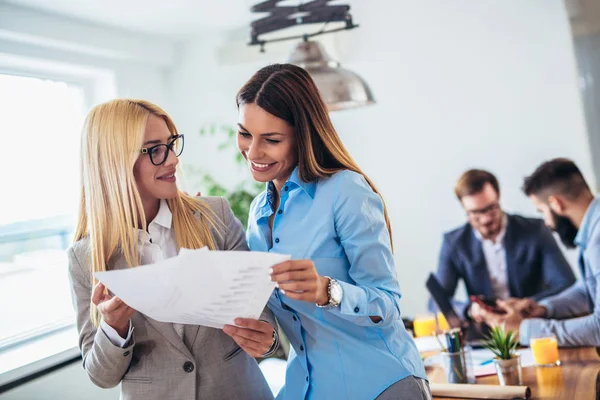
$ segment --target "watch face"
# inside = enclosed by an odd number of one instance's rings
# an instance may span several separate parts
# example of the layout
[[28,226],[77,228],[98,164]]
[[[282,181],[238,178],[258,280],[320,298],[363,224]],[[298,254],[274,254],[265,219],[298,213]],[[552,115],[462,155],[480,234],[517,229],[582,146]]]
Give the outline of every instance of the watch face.
[[330,290],[331,300],[336,303],[340,303],[341,302],[343,293],[341,285],[336,281],[332,281],[331,287]]

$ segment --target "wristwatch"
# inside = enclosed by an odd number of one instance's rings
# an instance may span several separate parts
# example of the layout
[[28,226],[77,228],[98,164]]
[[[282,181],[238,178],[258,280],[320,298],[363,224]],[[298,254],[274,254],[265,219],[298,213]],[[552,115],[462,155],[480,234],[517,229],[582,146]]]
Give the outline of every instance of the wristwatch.
[[329,301],[324,305],[315,304],[320,308],[325,308],[327,309],[339,306],[342,300],[343,294],[343,290],[341,286],[337,280],[329,277],[325,275],[325,278],[329,279],[328,291],[328,295]]

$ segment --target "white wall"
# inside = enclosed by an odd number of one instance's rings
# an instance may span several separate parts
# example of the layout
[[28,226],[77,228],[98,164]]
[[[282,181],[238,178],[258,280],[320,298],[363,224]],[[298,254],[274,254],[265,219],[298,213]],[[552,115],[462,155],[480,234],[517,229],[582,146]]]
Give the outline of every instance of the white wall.
[[[376,19],[382,30],[378,40],[361,35],[360,28],[348,40],[340,41],[340,52],[347,65],[369,79],[380,106],[345,115],[333,115],[334,122],[357,159],[378,183],[389,205],[397,247],[399,275],[405,296],[404,309],[411,313],[424,308],[423,283],[429,271],[435,268],[442,232],[464,221],[463,213],[452,193],[452,188],[461,171],[473,167],[487,168],[497,174],[503,189],[502,204],[506,210],[533,215],[534,209],[519,189],[523,178],[541,162],[552,157],[563,156],[574,158],[590,179],[592,169],[578,89],[575,63],[566,13],[561,0],[458,2],[423,1],[409,10],[398,8],[396,13],[384,13]],[[355,16],[370,16],[363,1],[354,8]],[[375,25],[374,19],[364,19],[363,27]]]
[[[572,157],[589,178],[593,178],[567,16],[561,0],[487,0],[483,1],[407,0],[385,0],[380,2],[351,1],[354,20],[361,25],[355,30],[322,37],[331,54],[349,68],[360,74],[371,86],[377,101],[375,106],[331,114],[334,124],[354,157],[380,188],[388,204],[393,227],[398,271],[405,298],[403,308],[408,315],[424,310],[427,297],[424,282],[428,273],[435,268],[442,233],[464,222],[464,215],[452,192],[453,184],[463,170],[473,167],[487,168],[499,176],[503,191],[502,204],[507,211],[534,214],[533,208],[519,190],[522,179],[542,161],[557,156]],[[259,67],[272,62],[284,62],[293,43],[285,42],[267,46],[265,55],[247,46],[247,30],[189,40],[180,47],[180,57],[170,77],[173,96],[172,111],[178,126],[193,135],[205,122],[235,123],[237,118],[234,100],[235,92]],[[227,183],[247,178],[249,174],[226,167],[230,159],[213,150],[214,142],[188,141],[185,161],[204,166]]]

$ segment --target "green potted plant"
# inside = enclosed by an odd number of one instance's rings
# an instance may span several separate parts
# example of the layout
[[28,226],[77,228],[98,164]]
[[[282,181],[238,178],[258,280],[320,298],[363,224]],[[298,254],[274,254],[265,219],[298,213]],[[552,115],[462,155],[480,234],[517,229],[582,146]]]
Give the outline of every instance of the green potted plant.
[[506,331],[502,325],[492,328],[483,345],[493,353],[496,357],[493,361],[495,366],[500,385],[522,385],[522,374],[521,369],[520,356],[517,352],[517,348],[519,343],[517,335],[511,330]]

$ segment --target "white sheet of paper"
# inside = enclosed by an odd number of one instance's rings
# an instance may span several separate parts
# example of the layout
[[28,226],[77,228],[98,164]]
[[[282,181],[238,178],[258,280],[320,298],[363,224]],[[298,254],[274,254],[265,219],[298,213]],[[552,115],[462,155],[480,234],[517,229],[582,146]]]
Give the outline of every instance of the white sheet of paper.
[[[489,349],[478,349],[472,351],[472,361],[474,368],[475,375],[476,377],[492,375],[496,374],[495,365],[492,363],[487,362],[496,357]],[[531,349],[521,349],[517,351],[521,357],[520,363],[523,368],[533,366],[536,364]],[[485,365],[481,365],[482,363],[486,363]]]
[[[478,377],[492,375],[496,374],[495,364],[488,362],[496,357],[489,349],[475,349],[471,351],[471,360],[475,376]],[[423,351],[428,351],[441,350],[440,344],[435,345],[435,337],[428,337],[426,338],[416,338],[415,340],[419,349],[423,348]],[[521,357],[521,365],[523,368],[533,366],[536,364],[531,349],[521,349],[517,351]],[[436,364],[441,366],[441,360],[438,354],[428,357],[425,361],[425,365],[430,366]]]
[[439,340],[436,340],[435,336],[429,336],[413,338],[419,352],[420,353],[443,350],[440,345],[440,341],[445,341],[444,335],[438,335]]
[[226,324],[234,324],[234,319],[239,317],[258,319],[275,287],[275,283],[270,281],[268,271],[273,265],[290,259],[290,256],[272,253],[239,251],[208,251],[204,248],[196,250],[181,249],[178,256],[153,264],[127,269],[94,273],[95,277],[113,293],[134,309],[156,320],[163,322],[202,325],[221,329]]

